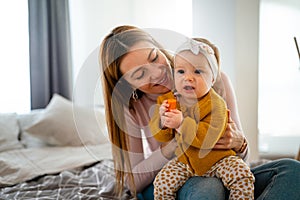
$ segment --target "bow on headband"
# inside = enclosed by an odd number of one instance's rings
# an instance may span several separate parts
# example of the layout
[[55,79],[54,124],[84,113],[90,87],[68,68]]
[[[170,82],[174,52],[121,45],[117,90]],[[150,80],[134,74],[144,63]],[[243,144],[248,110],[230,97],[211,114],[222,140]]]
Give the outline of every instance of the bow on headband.
[[191,51],[194,55],[198,55],[200,53],[204,55],[208,61],[209,64],[214,78],[214,82],[215,82],[218,74],[218,66],[217,61],[215,56],[214,51],[210,46],[205,43],[197,41],[192,39],[188,39],[186,42],[181,45],[177,51],[177,53],[187,50]]

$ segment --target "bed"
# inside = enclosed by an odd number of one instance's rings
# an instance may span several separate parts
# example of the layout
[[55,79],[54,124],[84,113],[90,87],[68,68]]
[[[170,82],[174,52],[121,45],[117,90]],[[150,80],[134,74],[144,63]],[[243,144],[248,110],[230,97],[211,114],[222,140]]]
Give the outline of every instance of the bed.
[[[119,199],[114,193],[115,181],[111,151],[111,145],[108,140],[103,108],[90,109],[77,106],[68,100],[56,94],[45,109],[35,110],[27,114],[5,113],[0,113],[0,199]],[[125,189],[122,194],[121,199],[132,199],[128,190]]]

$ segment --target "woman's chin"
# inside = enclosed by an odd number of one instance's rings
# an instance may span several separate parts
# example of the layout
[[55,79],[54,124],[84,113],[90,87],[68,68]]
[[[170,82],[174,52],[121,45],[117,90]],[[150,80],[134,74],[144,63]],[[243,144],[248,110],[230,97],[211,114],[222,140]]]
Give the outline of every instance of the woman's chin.
[[159,85],[161,86],[156,86],[153,91],[153,93],[159,94],[163,94],[168,92],[171,91],[171,87],[169,86],[165,86]]

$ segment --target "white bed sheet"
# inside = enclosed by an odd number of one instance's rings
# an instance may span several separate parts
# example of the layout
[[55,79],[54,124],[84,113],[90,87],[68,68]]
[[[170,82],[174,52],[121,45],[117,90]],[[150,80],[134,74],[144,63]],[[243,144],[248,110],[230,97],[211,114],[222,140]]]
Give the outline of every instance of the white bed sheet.
[[72,147],[47,147],[41,148],[19,149],[0,153],[0,187],[12,185],[26,181],[30,180],[41,175],[50,174],[54,174],[68,169],[72,169],[77,167],[81,167],[105,159],[112,159],[111,147],[111,143],[107,143],[99,145],[82,146]]

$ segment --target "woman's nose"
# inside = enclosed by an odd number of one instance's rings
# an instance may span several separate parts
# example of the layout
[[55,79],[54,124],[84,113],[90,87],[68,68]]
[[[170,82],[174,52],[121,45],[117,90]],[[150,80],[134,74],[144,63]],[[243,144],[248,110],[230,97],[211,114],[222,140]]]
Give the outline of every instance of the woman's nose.
[[152,65],[151,67],[150,76],[152,80],[154,80],[161,77],[163,72],[163,69],[157,65]]

